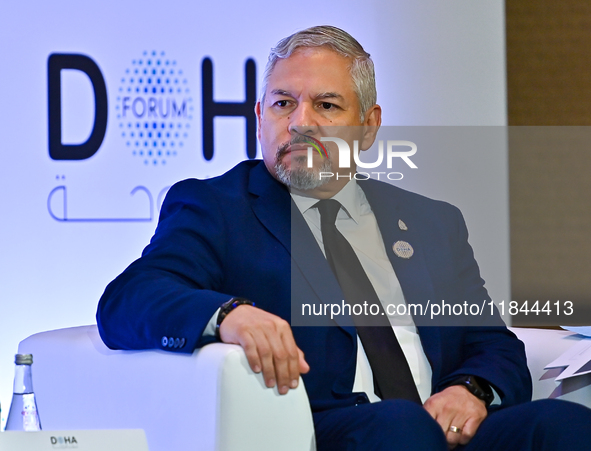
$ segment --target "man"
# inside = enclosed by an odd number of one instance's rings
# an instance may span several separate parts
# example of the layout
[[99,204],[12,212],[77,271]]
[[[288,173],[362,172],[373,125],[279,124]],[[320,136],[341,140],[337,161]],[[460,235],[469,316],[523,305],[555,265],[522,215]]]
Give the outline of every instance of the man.
[[[109,285],[100,301],[97,316],[101,336],[109,347],[124,349],[160,348],[186,353],[215,340],[242,345],[252,370],[263,373],[266,384],[283,394],[296,386],[302,373],[314,415],[318,449],[386,450],[391,449],[435,450],[467,445],[466,449],[554,449],[555,443],[585,449],[572,429],[590,419],[586,410],[563,402],[543,405],[522,404],[531,398],[531,384],[522,344],[503,326],[431,327],[411,322],[392,328],[390,323],[363,324],[340,318],[317,327],[290,327],[292,304],[336,302],[345,299],[350,306],[360,302],[354,289],[361,283],[377,308],[397,303],[423,303],[430,299],[444,299],[459,303],[489,301],[468,241],[462,216],[456,208],[375,181],[355,182],[350,169],[339,166],[335,146],[312,153],[313,165],[308,167],[310,145],[321,146],[323,137],[336,130],[348,144],[357,141],[361,150],[371,147],[381,122],[381,108],[377,105],[372,61],[356,40],[335,27],[314,27],[284,39],[273,49],[266,68],[261,99],[255,107],[264,162],[245,161],[221,177],[203,181],[187,180],[172,187],[163,205],[157,231],[142,256]],[[568,421],[569,427],[550,428],[541,410],[552,413],[551,421]],[[500,402],[489,407],[493,390]],[[403,243],[402,250],[391,250],[392,243]],[[379,347],[387,341],[395,350]]]

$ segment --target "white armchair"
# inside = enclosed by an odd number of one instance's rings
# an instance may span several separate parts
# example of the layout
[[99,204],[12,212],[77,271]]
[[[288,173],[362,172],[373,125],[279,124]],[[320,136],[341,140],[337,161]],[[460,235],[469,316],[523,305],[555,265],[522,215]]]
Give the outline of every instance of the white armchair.
[[[303,384],[283,397],[265,387],[261,376],[251,372],[240,346],[213,343],[190,355],[173,354],[162,351],[110,351],[101,341],[96,326],[83,326],[36,334],[19,343],[19,352],[34,354],[33,379],[42,425],[45,430],[144,428],[151,451],[185,450],[246,451],[307,451],[315,449],[312,418],[306,393]],[[576,401],[591,407],[591,376],[579,376],[576,381],[567,381],[558,386],[552,377],[547,377],[543,367],[579,339],[577,335],[565,331],[526,329],[512,329],[525,342],[529,366],[534,382],[534,399],[557,397]]]
[[151,451],[188,450],[211,451],[315,450],[312,418],[307,396],[303,385],[283,396],[265,387],[262,376],[252,372],[241,348],[237,345],[211,344],[190,355],[173,354],[163,351],[112,351],[104,345],[98,333],[97,326],[93,325],[64,329],[36,334],[22,341],[19,346],[19,353],[33,353],[33,382],[43,430],[91,429],[144,429]]

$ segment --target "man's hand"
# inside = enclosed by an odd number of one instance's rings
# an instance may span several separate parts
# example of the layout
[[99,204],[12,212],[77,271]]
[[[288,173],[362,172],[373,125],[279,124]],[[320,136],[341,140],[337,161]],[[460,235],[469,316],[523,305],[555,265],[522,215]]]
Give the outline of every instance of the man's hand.
[[[424,407],[441,426],[446,436],[449,448],[453,449],[459,444],[467,444],[475,434],[482,421],[486,418],[487,412],[484,401],[477,398],[473,395],[465,388],[461,386],[451,386],[432,396],[425,402]],[[450,426],[454,426],[461,429],[461,432],[454,432],[450,431]]]
[[280,394],[286,394],[290,388],[297,388],[300,374],[309,372],[309,366],[304,358],[304,353],[297,347],[289,323],[277,316],[255,307],[248,305],[240,305],[230,312],[222,322],[219,329],[221,340],[226,343],[238,344],[243,347],[250,366],[254,372],[258,373],[262,371],[266,386],[271,388],[277,385]]

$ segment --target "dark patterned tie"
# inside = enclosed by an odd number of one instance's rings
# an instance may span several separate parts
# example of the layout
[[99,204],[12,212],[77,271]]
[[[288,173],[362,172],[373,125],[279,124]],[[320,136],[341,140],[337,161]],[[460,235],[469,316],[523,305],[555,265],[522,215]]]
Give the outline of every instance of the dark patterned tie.
[[352,306],[366,302],[368,306],[376,305],[372,311],[379,311],[378,315],[354,316],[357,331],[364,348],[374,376],[375,393],[383,399],[402,398],[422,404],[408,364],[381,303],[373,287],[349,242],[338,230],[335,223],[341,204],[333,199],[319,200],[315,205],[319,210],[321,217],[321,229],[326,256],[344,294],[346,302]]

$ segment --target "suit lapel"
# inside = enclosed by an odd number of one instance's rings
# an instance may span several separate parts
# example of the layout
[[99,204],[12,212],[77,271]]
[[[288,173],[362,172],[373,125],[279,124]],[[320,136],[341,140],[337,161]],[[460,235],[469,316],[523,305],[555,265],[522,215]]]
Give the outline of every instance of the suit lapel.
[[[405,207],[397,197],[393,200],[391,191],[384,189],[383,183],[372,181],[364,182],[360,180],[359,184],[364,191],[374,213],[383,239],[387,255],[393,267],[402,289],[407,304],[421,304],[425,307],[429,301],[434,302],[436,299],[431,277],[427,267],[418,224],[415,222],[418,216]],[[439,376],[441,354],[439,329],[428,325],[428,317],[413,316],[417,327],[424,351],[431,365],[433,373],[433,380],[437,380]],[[404,241],[410,244],[414,250],[414,254],[408,259],[398,257],[393,250],[393,244],[399,241]],[[399,219],[404,222],[409,230],[400,230]]]
[[[288,189],[272,177],[262,162],[252,170],[249,185],[249,191],[255,196],[252,202],[253,211],[262,224],[278,239],[291,255],[292,261],[292,270],[299,270],[317,296],[321,303],[329,303],[340,302],[344,297],[338,283],[305,220],[290,196]],[[340,318],[335,318],[336,322],[352,337],[356,336],[355,328],[350,326],[351,321],[344,321]]]
[[252,196],[251,206],[258,219],[269,232],[278,239],[289,253],[291,249],[291,242],[290,225],[288,219],[290,215],[290,207],[291,199],[288,191],[285,186],[274,179],[268,172],[265,167],[263,162],[261,162],[251,170],[249,181],[249,191]]
[[[381,190],[379,184],[360,183],[375,215],[381,232],[387,254],[399,280],[407,303],[418,303],[425,304],[434,297],[434,291],[426,264],[425,258],[421,244],[419,228],[415,222],[417,216],[410,213],[397,201],[393,202],[391,197],[387,191]],[[405,241],[413,247],[414,253],[410,258],[401,258],[394,253],[392,245],[398,241]],[[400,230],[399,220],[403,220],[409,230]]]

